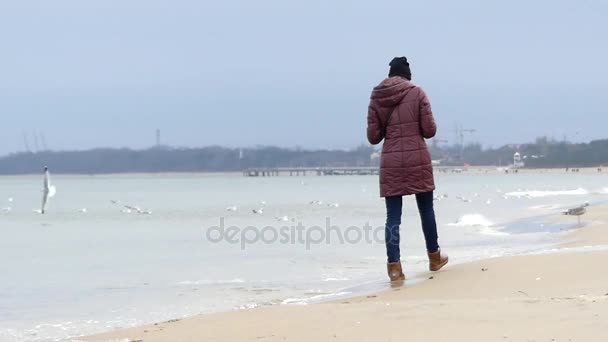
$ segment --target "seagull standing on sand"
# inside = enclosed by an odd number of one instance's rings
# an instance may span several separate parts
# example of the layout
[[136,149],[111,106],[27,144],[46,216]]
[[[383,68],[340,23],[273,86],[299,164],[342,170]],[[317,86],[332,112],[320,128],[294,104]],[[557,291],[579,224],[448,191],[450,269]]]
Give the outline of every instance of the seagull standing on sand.
[[54,196],[56,192],[56,191],[55,187],[51,185],[50,174],[48,167],[44,168],[45,175],[43,185],[43,191],[42,205],[40,213],[45,214],[48,201],[48,199]]
[[563,212],[563,215],[572,216],[577,216],[578,220],[578,223],[580,226],[581,222],[580,217],[586,213],[586,207],[590,206],[589,205],[589,204],[590,203],[586,202],[582,205],[574,208],[571,208]]

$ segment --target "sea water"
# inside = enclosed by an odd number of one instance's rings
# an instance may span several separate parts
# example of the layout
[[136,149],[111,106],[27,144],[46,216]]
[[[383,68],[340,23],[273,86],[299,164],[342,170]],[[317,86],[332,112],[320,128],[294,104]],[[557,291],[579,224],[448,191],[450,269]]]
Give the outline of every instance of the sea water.
[[[385,207],[378,194],[378,176],[288,177],[244,177],[240,175],[168,175],[55,176],[52,180],[58,192],[49,202],[47,215],[40,215],[42,176],[0,176],[0,341],[49,341],[199,314],[269,305],[303,304],[389,288],[385,273],[385,249],[382,242]],[[522,172],[515,174],[476,171],[459,174],[437,174],[436,209],[441,245],[455,263],[519,253],[536,253],[554,248],[562,232],[577,228],[577,220],[556,225],[551,219],[565,208],[589,202],[594,206],[607,200],[608,178],[601,174],[566,174],[562,172]],[[410,280],[428,277],[423,239],[414,199],[410,196],[404,202],[401,246],[405,269]]]

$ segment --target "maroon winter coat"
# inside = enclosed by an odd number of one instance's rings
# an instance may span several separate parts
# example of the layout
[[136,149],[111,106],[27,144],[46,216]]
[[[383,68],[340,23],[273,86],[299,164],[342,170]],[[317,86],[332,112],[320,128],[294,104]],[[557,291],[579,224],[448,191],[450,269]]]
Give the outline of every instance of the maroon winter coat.
[[436,133],[436,126],[431,109],[430,103],[424,91],[403,77],[391,77],[386,79],[373,89],[367,117],[367,136],[370,143],[374,145],[378,144],[384,139],[380,165],[380,193],[381,197],[417,194],[431,191],[435,189],[431,158],[425,140],[434,137]]

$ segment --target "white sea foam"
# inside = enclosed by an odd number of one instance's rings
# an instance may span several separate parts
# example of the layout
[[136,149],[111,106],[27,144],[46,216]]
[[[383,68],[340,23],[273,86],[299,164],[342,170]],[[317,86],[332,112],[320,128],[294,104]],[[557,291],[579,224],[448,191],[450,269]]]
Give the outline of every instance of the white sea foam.
[[254,309],[260,306],[258,303],[247,303],[249,304],[240,305],[235,307],[234,310],[241,310]]
[[477,232],[481,234],[488,235],[507,235],[509,234],[499,231],[493,222],[488,219],[484,216],[479,214],[467,214],[459,218],[457,222],[448,224],[450,226],[464,228],[473,228]]
[[483,226],[478,228],[478,232],[481,234],[486,235],[505,236],[510,235],[510,234],[503,232],[499,230],[499,227],[485,226]]
[[534,210],[553,210],[558,209],[562,207],[562,205],[558,204],[547,204],[545,205],[541,205],[533,206],[529,207],[529,209]]
[[350,279],[348,278],[335,278],[329,277],[331,278],[327,278],[322,281],[326,282],[343,281],[347,281]]
[[511,197],[515,197],[519,198],[523,197],[536,198],[540,197],[557,196],[588,195],[589,191],[583,188],[579,188],[571,190],[551,191],[541,191],[537,190],[527,191],[522,191],[510,192],[505,195]]
[[461,227],[474,227],[485,226],[487,227],[495,224],[482,215],[478,214],[467,214],[459,218],[457,222],[448,224],[450,226]]
[[194,285],[220,285],[233,284],[237,284],[244,283],[245,281],[241,279],[237,278],[236,279],[228,280],[206,280],[186,281],[182,281],[175,284],[178,285],[189,286]]
[[601,189],[598,191],[593,193],[599,194],[603,194],[601,195],[608,194],[608,187],[605,187]]
[[299,305],[306,305],[312,302],[327,300],[334,297],[346,296],[351,294],[351,292],[347,292],[343,291],[344,292],[340,292],[328,294],[323,294],[305,298],[288,298],[282,301],[282,304]]

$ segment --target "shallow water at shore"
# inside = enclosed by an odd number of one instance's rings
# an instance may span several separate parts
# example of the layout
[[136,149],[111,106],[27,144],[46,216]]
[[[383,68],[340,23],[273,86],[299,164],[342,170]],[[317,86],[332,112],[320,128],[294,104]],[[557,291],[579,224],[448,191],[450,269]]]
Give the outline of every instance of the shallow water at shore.
[[[53,178],[58,194],[51,201],[48,214],[43,216],[33,212],[40,204],[41,177],[0,177],[0,208],[12,208],[0,211],[0,250],[2,282],[0,286],[0,341],[23,340],[50,340],[203,313],[274,304],[301,304],[380,290],[389,286],[384,275],[385,251],[381,242],[385,208],[377,193],[377,176],[248,178],[229,175],[114,175],[110,176],[58,176]],[[576,217],[567,223],[550,220],[563,209],[589,201],[593,205],[607,200],[608,179],[603,175],[519,173],[506,175],[492,172],[488,174],[438,174],[436,210],[442,246],[456,263],[497,256],[544,251],[553,248],[564,230],[577,228]],[[427,265],[415,202],[410,197],[405,202],[401,246],[409,279],[424,279]],[[267,227],[267,234],[300,224],[306,227],[303,240],[291,235],[285,244],[268,237],[247,238],[245,230],[259,234]],[[209,241],[211,228],[220,225],[222,217],[226,227],[237,226],[238,243]],[[365,240],[366,224],[381,235]],[[330,242],[323,235],[330,220]],[[142,214],[124,206],[139,207]],[[262,215],[251,211],[263,209]]]

